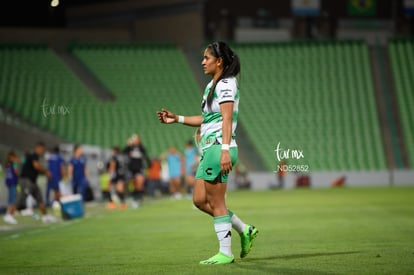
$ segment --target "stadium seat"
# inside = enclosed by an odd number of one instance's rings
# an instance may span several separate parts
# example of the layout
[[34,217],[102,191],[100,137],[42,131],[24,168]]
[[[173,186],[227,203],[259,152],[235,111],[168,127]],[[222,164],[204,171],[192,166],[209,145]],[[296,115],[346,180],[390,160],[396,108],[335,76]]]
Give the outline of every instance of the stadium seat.
[[414,97],[413,93],[414,85],[414,41],[411,39],[397,39],[389,41],[388,46],[394,80],[394,84],[396,92],[399,115],[401,119],[401,124],[403,132],[404,138],[408,153],[408,158],[410,163],[410,167],[414,168],[414,143],[412,142],[414,139],[414,111],[412,107],[414,103]]
[[279,141],[285,149],[303,150],[304,158],[299,160],[291,159],[287,161],[293,164],[308,164],[311,170],[371,170],[386,169],[385,158],[381,143],[380,134],[369,63],[367,47],[364,43],[357,41],[346,41],[344,42],[322,42],[306,43],[296,42],[272,44],[236,44],[235,47],[242,61],[241,94],[241,121],[255,147],[265,162],[268,169],[274,169],[277,162],[274,152]]
[[[0,45],[0,67],[1,77],[0,102],[29,121],[72,142],[93,144],[108,147],[115,145],[124,146],[128,137],[133,133],[140,133],[151,155],[158,155],[172,144],[182,147],[187,139],[193,137],[193,128],[160,125],[156,117],[156,111],[164,107],[185,114],[198,114],[201,92],[181,51],[173,45],[128,45],[94,44],[72,45],[70,50],[115,96],[115,101],[103,103],[88,91],[72,72],[46,45],[28,45]],[[66,116],[52,115],[45,117],[42,110],[42,105],[46,99],[46,104],[69,107],[71,113]]]

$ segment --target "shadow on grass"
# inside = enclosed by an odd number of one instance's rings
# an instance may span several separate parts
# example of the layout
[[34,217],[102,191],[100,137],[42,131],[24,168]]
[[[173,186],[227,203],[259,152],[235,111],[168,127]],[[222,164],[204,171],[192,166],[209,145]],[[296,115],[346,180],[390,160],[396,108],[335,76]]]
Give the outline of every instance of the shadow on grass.
[[343,251],[341,252],[335,252],[315,253],[305,253],[297,254],[283,255],[279,255],[264,257],[252,257],[242,260],[245,262],[261,261],[266,260],[279,260],[277,259],[286,260],[297,259],[314,257],[333,256],[339,255],[356,254],[361,252],[359,251]]
[[308,274],[328,275],[335,274],[333,273],[320,270],[312,270],[308,268],[301,269],[300,267],[296,266],[288,267],[284,266],[280,266],[277,264],[277,260],[290,260],[317,257],[335,256],[339,255],[356,254],[361,252],[359,251],[342,251],[342,252],[308,253],[295,254],[285,255],[279,255],[264,257],[253,257],[245,259],[240,261],[235,261],[240,274],[303,274],[310,275]]

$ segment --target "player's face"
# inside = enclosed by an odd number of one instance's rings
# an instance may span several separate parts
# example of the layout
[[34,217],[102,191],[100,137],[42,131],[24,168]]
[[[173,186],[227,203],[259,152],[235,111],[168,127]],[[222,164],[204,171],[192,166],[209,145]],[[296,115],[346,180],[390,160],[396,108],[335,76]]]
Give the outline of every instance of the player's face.
[[37,145],[39,146],[36,146],[35,150],[38,155],[43,155],[45,152],[45,147],[43,146]]
[[134,136],[132,139],[132,144],[135,145],[139,145],[140,143],[140,138],[138,136]]
[[220,62],[221,59],[219,59],[213,56],[210,50],[210,49],[207,48],[204,52],[204,54],[202,62],[203,70],[206,75],[215,75],[217,72],[219,68]]
[[78,147],[75,153],[78,157],[79,156],[83,154],[83,148],[82,147]]

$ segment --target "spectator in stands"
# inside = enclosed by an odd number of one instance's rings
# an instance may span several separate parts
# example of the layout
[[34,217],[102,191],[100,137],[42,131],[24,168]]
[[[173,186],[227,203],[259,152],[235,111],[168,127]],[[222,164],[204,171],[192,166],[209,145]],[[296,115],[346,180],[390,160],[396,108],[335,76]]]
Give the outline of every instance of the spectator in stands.
[[140,137],[135,133],[131,138],[131,144],[125,148],[124,152],[128,158],[128,168],[131,176],[133,180],[134,190],[132,194],[134,200],[132,206],[134,208],[138,208],[142,202],[143,199],[145,178],[145,161],[148,167],[151,162],[149,158],[146,150],[141,141]]
[[6,222],[10,224],[18,224],[17,220],[13,217],[16,209],[17,192],[18,176],[18,169],[20,164],[20,160],[14,151],[10,151],[7,156],[6,160],[5,167],[6,176],[5,181],[8,191],[8,204],[6,214],[3,219]]
[[37,184],[37,178],[39,173],[46,175],[48,179],[52,178],[50,172],[41,165],[39,160],[41,156],[43,156],[45,152],[45,146],[41,141],[35,145],[34,151],[26,155],[24,164],[23,164],[21,172],[21,177],[20,182],[21,190],[18,202],[18,205],[24,205],[28,195],[32,195],[36,201],[41,212],[42,216],[42,220],[44,223],[51,222],[55,222],[56,218],[51,215],[47,213],[46,207],[43,200],[39,186]]
[[172,197],[172,198],[176,199],[180,199],[182,198],[181,187],[182,165],[182,161],[183,157],[182,156],[177,150],[174,146],[171,146],[169,150],[165,153],[163,154],[162,158],[166,160],[168,164],[169,178],[169,190]]
[[149,195],[153,197],[155,197],[155,193],[156,189],[161,188],[161,163],[159,159],[154,157],[151,161],[151,165],[149,169],[148,168],[147,186],[147,190]]
[[[116,193],[120,201],[120,209],[126,209],[127,207],[125,203],[125,182],[124,161],[122,155],[121,156],[119,147],[115,146],[112,149],[112,156],[109,162],[108,172],[110,176],[110,181],[111,185],[115,187]],[[111,200],[108,205],[108,209],[112,209],[116,208],[116,204]]]
[[68,175],[69,179],[72,183],[72,190],[73,194],[81,194],[83,201],[86,201],[86,190],[88,183],[88,172],[86,162],[86,158],[83,154],[83,149],[81,145],[78,144],[74,146],[73,155],[70,161],[68,169]]
[[187,195],[191,197],[192,197],[192,194],[195,181],[195,174],[198,164],[199,158],[198,154],[198,150],[194,147],[193,142],[192,140],[189,140],[186,144],[184,152],[185,162],[185,179]]
[[59,147],[56,145],[48,156],[48,171],[50,172],[51,176],[47,183],[46,194],[46,205],[51,206],[50,197],[50,192],[52,189],[54,194],[53,197],[53,201],[59,201],[61,195],[59,187],[59,184],[63,177],[65,177],[66,172],[65,169],[65,162],[59,151]]

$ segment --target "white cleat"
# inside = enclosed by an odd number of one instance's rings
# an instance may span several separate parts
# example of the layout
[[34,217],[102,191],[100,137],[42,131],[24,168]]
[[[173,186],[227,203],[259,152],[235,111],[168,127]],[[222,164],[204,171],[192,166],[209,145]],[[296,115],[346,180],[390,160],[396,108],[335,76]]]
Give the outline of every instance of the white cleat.
[[131,208],[134,209],[138,209],[141,205],[142,204],[138,201],[133,201],[131,204]]
[[21,210],[20,213],[22,216],[33,216],[34,214],[33,209],[29,208],[28,208]]
[[57,219],[53,216],[49,214],[47,214],[42,217],[42,222],[45,223],[53,223],[57,222]]
[[6,214],[3,218],[3,220],[7,223],[14,225],[18,224],[17,220],[11,215],[10,214]]

